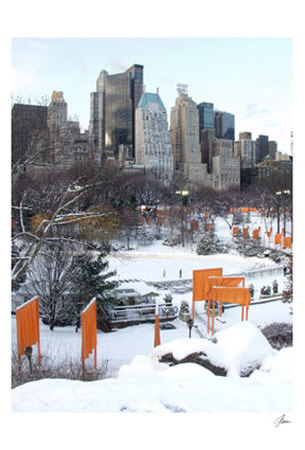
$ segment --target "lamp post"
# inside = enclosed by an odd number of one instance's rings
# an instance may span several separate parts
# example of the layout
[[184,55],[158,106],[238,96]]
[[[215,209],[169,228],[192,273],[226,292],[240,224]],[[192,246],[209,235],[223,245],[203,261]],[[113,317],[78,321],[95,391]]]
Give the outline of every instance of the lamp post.
[[[286,234],[286,202],[284,203],[283,218],[283,223],[284,233],[284,237]],[[284,190],[283,192],[284,198],[288,198],[286,197],[290,196],[290,190]]]
[[191,338],[191,332],[192,328],[194,325],[194,321],[190,318],[187,322],[187,324],[189,328],[189,338]]
[[180,195],[181,203],[181,234],[182,244],[183,248],[185,246],[184,229],[184,207],[187,206],[188,202],[189,192],[188,190],[184,190],[180,191],[180,190],[175,192],[177,193],[175,194]]

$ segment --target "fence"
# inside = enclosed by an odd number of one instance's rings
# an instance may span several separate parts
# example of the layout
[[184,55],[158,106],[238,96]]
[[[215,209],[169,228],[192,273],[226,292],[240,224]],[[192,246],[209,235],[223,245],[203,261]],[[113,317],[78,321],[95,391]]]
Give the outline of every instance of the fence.
[[[112,325],[121,324],[125,322],[126,324],[132,322],[138,323],[150,321],[155,321],[155,316],[156,308],[154,303],[150,304],[143,304],[128,306],[116,306],[111,308],[108,312],[108,317]],[[165,304],[159,304],[158,313],[160,320],[173,320],[177,318],[178,314],[178,307]]]

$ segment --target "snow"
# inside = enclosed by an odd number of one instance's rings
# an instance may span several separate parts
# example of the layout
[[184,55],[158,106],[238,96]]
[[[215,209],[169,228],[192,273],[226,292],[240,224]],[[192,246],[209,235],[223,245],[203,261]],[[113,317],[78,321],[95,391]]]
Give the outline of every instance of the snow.
[[247,321],[243,321],[219,332],[214,336],[217,342],[217,346],[225,356],[229,370],[229,375],[234,376],[242,374],[248,368],[256,365],[261,366],[262,362],[269,356],[274,355],[275,352],[272,348],[267,340],[254,324]]
[[228,370],[228,376],[237,377],[245,373],[248,368],[261,366],[265,358],[272,356],[276,353],[272,348],[267,340],[254,324],[244,321],[219,332],[215,336],[213,341],[202,339],[195,340],[191,339],[181,339],[156,347],[153,353],[154,356],[160,359],[164,355],[168,353],[172,353],[175,359],[180,360],[184,358],[188,355],[197,352],[202,352],[207,355],[212,364],[222,367]]
[[[252,269],[258,266],[263,267],[262,259],[258,258],[247,258],[233,254],[197,255],[194,251],[190,253],[191,248],[175,248],[164,246],[158,241],[152,245],[145,246],[142,251],[136,250],[132,250],[125,252],[125,254],[112,255],[109,261],[109,266],[111,270],[116,269],[118,272],[118,279],[121,281],[125,279],[138,279],[146,281],[158,281],[175,280],[179,279],[179,270],[182,269],[182,278],[187,279],[192,279],[192,274],[193,270],[209,268],[210,267],[223,267],[224,274],[232,274],[241,272]],[[275,263],[266,257],[263,261],[264,265],[272,266]],[[166,276],[162,277],[165,269]]]
[[[121,366],[117,378],[88,382],[48,379],[27,383],[13,390],[12,405],[13,411],[20,412],[28,411],[35,412],[187,412],[291,412],[291,384],[287,369],[284,376],[279,376],[281,369],[289,367],[291,360],[291,348],[277,352],[270,350],[265,352],[265,359],[259,349],[259,343],[256,349],[262,360],[266,360],[262,370],[257,370],[248,378],[214,376],[210,371],[195,364],[189,363],[171,367],[164,363],[159,363],[156,357],[162,350],[155,349],[150,356],[137,355],[130,364]],[[187,351],[202,348],[199,343],[190,341],[190,345],[186,345],[187,339],[179,343]],[[236,355],[232,355],[231,364],[236,366]],[[258,336],[252,329],[253,339]],[[240,358],[244,360],[245,356],[241,351]],[[175,348],[177,342],[168,346]],[[252,324],[245,327],[251,329]]]
[[32,301],[36,299],[36,297],[33,297],[33,298],[23,303],[23,304],[16,307],[16,310],[19,310],[23,308],[27,305],[31,303]]
[[[45,379],[24,384],[12,390],[12,412],[89,412],[102,413],[143,412],[166,413],[178,412],[199,413],[268,413],[277,414],[292,412],[292,347],[275,351],[259,330],[266,325],[275,322],[292,323],[289,304],[277,302],[249,306],[249,321],[241,322],[241,307],[226,309],[222,317],[224,323],[215,320],[215,343],[207,333],[207,325],[203,302],[196,302],[195,326],[192,331],[192,339],[188,338],[188,326],[178,319],[173,322],[175,329],[161,331],[161,345],[153,349],[154,335],[154,324],[141,324],[109,333],[97,332],[97,356],[98,368],[107,362],[108,378],[89,382],[59,379]],[[281,271],[275,274],[265,273],[254,278],[247,277],[247,272],[259,268],[278,268],[270,258],[245,258],[233,253],[204,256],[196,255],[192,247],[166,247],[158,240],[152,244],[111,256],[109,262],[110,271],[116,268],[121,290],[126,287],[134,289],[142,295],[157,288],[146,283],[150,281],[179,280],[179,270],[182,269],[182,280],[192,280],[192,270],[216,267],[223,267],[223,275],[245,273],[247,287],[251,281],[256,289],[254,299],[258,300],[260,288],[271,283],[276,278],[279,284],[279,293],[285,286],[285,279]],[[74,327],[56,328],[51,332],[48,327],[40,323],[41,348],[42,358],[52,360],[54,364],[70,361],[79,361],[81,353],[81,333],[75,333]],[[219,364],[228,369],[227,377],[216,376],[210,371],[194,363],[186,363],[174,366],[158,362],[161,355],[171,351],[178,360],[195,351],[204,351],[215,365]],[[165,289],[158,291],[160,304],[164,295],[170,292],[173,297],[173,304],[179,307],[182,300],[187,300],[191,306],[192,291],[180,293]],[[229,241],[232,235],[227,226],[219,223],[223,239]],[[257,367],[249,377],[239,377],[243,370],[250,365]],[[12,346],[16,347],[16,320],[12,316]],[[86,363],[90,365],[92,354]]]

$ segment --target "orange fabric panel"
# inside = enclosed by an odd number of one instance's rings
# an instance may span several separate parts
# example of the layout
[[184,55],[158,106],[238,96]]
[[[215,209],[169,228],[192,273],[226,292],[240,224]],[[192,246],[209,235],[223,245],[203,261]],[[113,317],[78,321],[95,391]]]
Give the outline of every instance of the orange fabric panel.
[[[93,350],[95,350],[95,358],[96,356],[97,335],[96,318],[96,299],[94,298],[83,311],[81,314],[82,341],[82,360],[86,359]],[[96,365],[96,357],[95,359],[95,367]]]
[[239,305],[249,306],[251,297],[250,298],[250,293],[249,288],[223,287],[215,287],[212,289],[211,296],[212,300],[215,301],[230,303],[241,304]]
[[281,234],[275,234],[274,239],[274,244],[281,244],[282,236]]
[[208,294],[208,298],[211,298],[212,291],[213,287],[221,286],[226,287],[236,287],[241,283],[242,283],[244,288],[245,281],[245,277],[226,277],[214,276],[210,276],[209,278],[208,276],[209,289]]
[[233,227],[233,235],[237,235],[239,232],[239,227],[235,227],[237,226]]
[[292,238],[290,237],[284,237],[283,242],[284,240],[283,244],[283,248],[291,248],[292,244]]
[[244,207],[243,209],[242,207],[242,213],[248,213],[249,209],[249,208]]
[[254,230],[253,231],[253,239],[258,239],[259,237],[259,233],[260,229],[256,229]]
[[273,228],[271,227],[269,231],[266,232],[268,237],[270,238],[272,234]]
[[38,297],[36,297],[31,300],[25,303],[16,309],[16,317],[17,337],[17,341],[18,359],[23,354],[26,347],[38,344],[38,355],[40,359],[39,350],[40,341],[39,330],[39,310]]
[[208,300],[207,294],[209,289],[208,276],[222,276],[222,268],[213,268],[209,269],[195,270],[193,272],[193,301],[197,301]]
[[160,325],[159,318],[158,314],[156,314],[155,319],[155,324],[154,341],[154,347],[155,347],[161,344],[160,331]]

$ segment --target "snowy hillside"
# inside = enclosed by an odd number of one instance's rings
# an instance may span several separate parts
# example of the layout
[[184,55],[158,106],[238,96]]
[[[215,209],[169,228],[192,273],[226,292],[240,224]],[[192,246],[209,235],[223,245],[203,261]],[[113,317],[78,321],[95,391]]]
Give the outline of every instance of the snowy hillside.
[[[52,412],[266,412],[280,413],[291,411],[291,369],[292,349],[289,348],[276,352],[255,326],[249,322],[243,322],[216,334],[217,344],[207,340],[191,339],[182,339],[157,347],[149,356],[137,355],[130,364],[121,366],[117,378],[85,383],[80,381],[56,380],[44,380],[28,383],[13,390],[13,411]],[[208,370],[196,364],[188,363],[172,366],[159,362],[160,355],[171,351],[181,354],[192,353],[199,350],[205,350],[217,364],[224,364],[229,370],[227,377],[216,376]],[[238,375],[242,367],[252,365],[259,367],[248,377],[242,378]]]
[[[195,326],[190,340],[187,324],[177,319],[172,322],[174,329],[161,329],[161,345],[153,350],[154,324],[136,325],[109,333],[97,332],[97,365],[107,367],[106,379],[88,382],[62,379],[46,379],[30,382],[12,389],[12,410],[16,412],[154,412],[275,413],[288,412],[292,410],[291,377],[292,348],[285,348],[279,351],[273,349],[260,331],[265,326],[272,323],[293,323],[289,305],[280,301],[258,304],[260,289],[266,285],[271,285],[276,278],[280,293],[285,287],[285,279],[282,266],[267,258],[246,258],[233,253],[217,255],[198,256],[191,247],[167,247],[158,241],[150,245],[111,255],[110,260],[110,270],[116,269],[120,287],[132,288],[142,295],[152,290],[151,282],[161,281],[165,284],[162,289],[152,287],[159,295],[160,300],[170,292],[175,306],[179,307],[182,300],[192,304],[192,291],[187,289],[181,293],[173,290],[170,284],[166,286],[166,281],[191,281],[193,270],[222,266],[224,275],[244,274],[247,287],[251,282],[254,286],[254,304],[249,308],[249,322],[241,322],[241,307],[225,309],[221,321],[215,320],[216,344],[207,333],[207,319],[203,301],[196,303]],[[40,326],[42,358],[57,364],[68,361],[80,362],[81,333],[75,333],[74,327],[55,328],[53,332],[41,322]],[[226,368],[227,376],[217,376],[202,366],[192,363],[186,363],[173,366],[159,361],[160,355],[165,352],[191,353],[197,348],[205,349],[211,358]],[[250,376],[241,377],[239,367],[254,364]],[[16,347],[16,323],[13,315],[12,322],[12,346]],[[221,231],[224,241],[232,239],[228,230],[224,227]],[[91,356],[86,365],[92,365]]]
[[[260,289],[277,279],[280,293],[286,287],[283,267],[268,258],[245,258],[233,252],[228,254],[199,256],[192,247],[167,247],[158,241],[146,246],[133,246],[132,250],[115,253],[109,257],[110,270],[116,269],[121,288],[131,288],[143,295],[152,290],[158,293],[160,302],[167,293],[172,295],[174,305],[179,308],[182,300],[192,304],[192,291],[187,289],[180,293],[172,289],[174,281],[189,283],[194,269],[222,267],[224,275],[243,274],[247,286],[254,284],[254,298],[249,310],[249,321],[241,322],[241,307],[229,308],[224,311],[221,321],[215,319],[215,340],[207,332],[207,318],[203,302],[197,302],[194,326],[190,340],[187,324],[178,319],[173,321],[174,329],[161,329],[161,346],[154,348],[154,324],[148,323],[116,330],[110,333],[97,332],[97,367],[107,367],[106,378],[90,382],[62,379],[44,379],[27,383],[12,389],[12,412],[103,413],[118,413],[114,414],[52,416],[61,442],[65,442],[64,448],[69,447],[68,428],[78,448],[104,442],[115,449],[124,447],[127,437],[135,448],[156,448],[154,442],[166,443],[171,448],[187,448],[196,436],[199,448],[207,443],[214,448],[223,448],[234,429],[235,448],[245,448],[237,446],[241,438],[248,441],[247,448],[257,448],[257,442],[265,442],[255,431],[256,422],[267,434],[275,429],[274,421],[285,413],[291,421],[292,415],[292,363],[294,351],[292,347],[279,350],[272,348],[261,332],[265,326],[274,323],[292,324],[290,305],[277,301],[259,304]],[[74,327],[55,328],[53,332],[40,321],[40,332],[42,359],[56,364],[80,362],[81,348],[81,332],[75,333]],[[178,359],[197,351],[207,354],[211,361],[225,368],[227,376],[217,376],[201,365],[188,362],[176,365],[160,362],[163,354],[171,353]],[[217,230],[226,242],[232,240],[231,232],[220,222]],[[12,315],[12,349],[16,349],[16,320]],[[271,442],[278,448],[288,441],[272,435]],[[44,440],[44,448],[53,448],[53,441]],[[23,428],[24,420],[17,413],[16,422]],[[241,376],[243,368],[251,368],[249,376]],[[253,439],[248,440],[247,430],[253,430]],[[92,354],[85,365],[92,368]],[[290,423],[279,428],[283,435]],[[162,290],[151,283],[163,282]],[[157,436],[152,431],[152,426],[156,426]],[[154,416],[141,413],[154,412]]]

